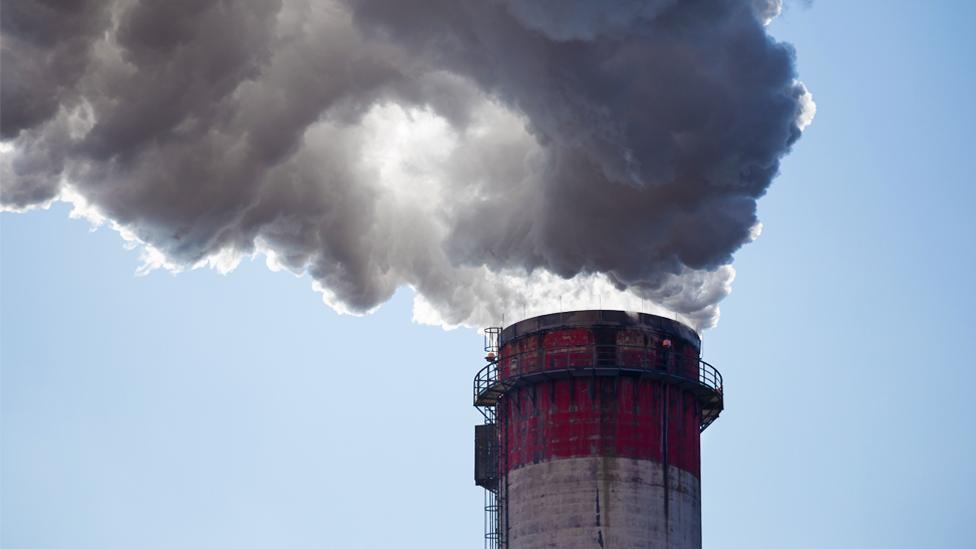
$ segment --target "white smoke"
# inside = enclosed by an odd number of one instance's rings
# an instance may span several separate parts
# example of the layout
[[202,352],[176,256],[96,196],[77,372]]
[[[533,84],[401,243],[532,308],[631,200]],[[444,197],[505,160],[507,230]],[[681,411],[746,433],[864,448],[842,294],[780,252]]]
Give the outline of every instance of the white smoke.
[[359,314],[374,310],[403,285],[416,290],[414,320],[447,326],[494,324],[561,309],[602,307],[657,312],[702,328],[713,325],[734,277],[732,252],[759,235],[754,205],[778,171],[778,163],[815,112],[810,93],[795,80],[791,49],[768,38],[761,23],[780,9],[779,2],[576,1],[468,0],[356,0],[265,2],[32,1],[10,0],[3,15],[0,203],[5,210],[20,211],[62,200],[73,204],[73,214],[118,231],[127,245],[142,248],[142,271],[210,268],[229,273],[245,258],[263,254],[270,268],[311,275],[325,302],[338,311]]

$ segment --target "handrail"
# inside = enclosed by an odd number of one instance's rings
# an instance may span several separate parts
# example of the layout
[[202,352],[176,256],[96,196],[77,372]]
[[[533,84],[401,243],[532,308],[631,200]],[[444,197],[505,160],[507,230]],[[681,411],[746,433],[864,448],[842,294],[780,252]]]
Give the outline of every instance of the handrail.
[[[553,347],[543,349],[547,357],[557,356],[571,352],[577,354],[592,351],[592,359],[590,364],[573,366],[567,365],[559,370],[576,370],[583,371],[604,368],[620,368],[628,370],[643,370],[663,373],[669,377],[696,383],[721,395],[723,390],[723,379],[721,373],[713,366],[707,362],[698,358],[698,374],[697,379],[692,378],[680,367],[682,356],[669,351],[656,352],[653,348],[641,345],[615,344],[586,344],[584,345]],[[499,362],[506,361],[511,369],[512,364],[518,365],[524,356],[536,354],[538,349],[520,353],[501,356],[490,362],[477,373],[474,380],[474,400],[476,404],[490,391],[505,392],[509,383],[517,380],[521,375],[517,374],[503,381],[499,379]],[[622,364],[619,359],[621,351],[642,351],[637,362],[632,356]],[[544,374],[549,369],[542,367],[526,374]],[[654,351],[654,360],[650,358],[648,351]],[[601,350],[610,356],[601,356]]]
[[699,359],[699,383],[715,390],[721,394],[723,390],[723,378],[721,374],[714,366],[703,360]]
[[482,396],[490,389],[498,384],[497,361],[490,362],[477,373],[474,379],[474,400],[476,404]]

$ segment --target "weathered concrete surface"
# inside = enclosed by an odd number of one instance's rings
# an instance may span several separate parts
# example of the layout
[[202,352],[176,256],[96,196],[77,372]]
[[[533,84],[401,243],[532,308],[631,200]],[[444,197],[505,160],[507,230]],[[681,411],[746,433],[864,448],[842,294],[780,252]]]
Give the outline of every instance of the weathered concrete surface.
[[567,458],[605,456],[663,462],[679,467],[698,476],[700,469],[700,407],[694,394],[658,381],[623,377],[583,377],[539,382],[513,390],[500,403],[499,423],[504,426],[505,467],[515,469],[526,465]]
[[511,471],[508,476],[508,509],[505,514],[509,523],[507,549],[701,549],[700,481],[691,473],[675,467],[668,467],[665,479],[665,465],[654,461],[609,457],[582,457],[532,464]]

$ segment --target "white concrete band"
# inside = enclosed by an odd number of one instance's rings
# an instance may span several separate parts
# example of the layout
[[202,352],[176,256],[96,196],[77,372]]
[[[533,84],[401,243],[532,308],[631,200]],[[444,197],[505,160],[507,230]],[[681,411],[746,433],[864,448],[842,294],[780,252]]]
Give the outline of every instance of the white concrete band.
[[557,460],[525,466],[510,472],[507,480],[508,508],[500,519],[509,521],[507,549],[701,549],[700,480],[688,472],[669,465],[666,479],[664,464],[652,461],[610,457],[584,457]]

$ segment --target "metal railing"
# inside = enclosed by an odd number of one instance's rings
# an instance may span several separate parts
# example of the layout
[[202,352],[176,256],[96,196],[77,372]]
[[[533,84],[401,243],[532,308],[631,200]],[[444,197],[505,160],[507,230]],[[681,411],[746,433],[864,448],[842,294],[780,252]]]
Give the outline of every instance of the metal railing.
[[[545,348],[542,354],[551,364],[541,364],[524,360],[526,356],[540,357],[538,349],[499,357],[482,368],[475,376],[473,386],[473,399],[476,406],[490,406],[489,402],[494,401],[522,376],[529,374],[543,374],[554,370],[583,372],[596,369],[613,368],[621,370],[655,372],[663,376],[693,383],[722,395],[723,388],[722,375],[715,367],[701,359],[694,359],[669,351],[656,351],[652,348],[640,345],[615,344],[611,345],[589,344],[585,345]],[[511,375],[505,379],[499,379],[499,362],[506,362]],[[577,358],[592,353],[583,365],[569,364],[570,355]],[[689,371],[688,360],[698,360],[697,380]],[[527,372],[518,371],[528,361],[534,368]],[[566,359],[567,364],[554,368],[552,361]]]
[[707,387],[709,387],[721,394],[723,391],[723,379],[721,374],[715,367],[703,360],[699,359],[699,383]]
[[474,402],[477,407],[479,402],[483,395],[487,394],[489,390],[499,385],[498,376],[498,361],[489,363],[478,372],[474,379]]

